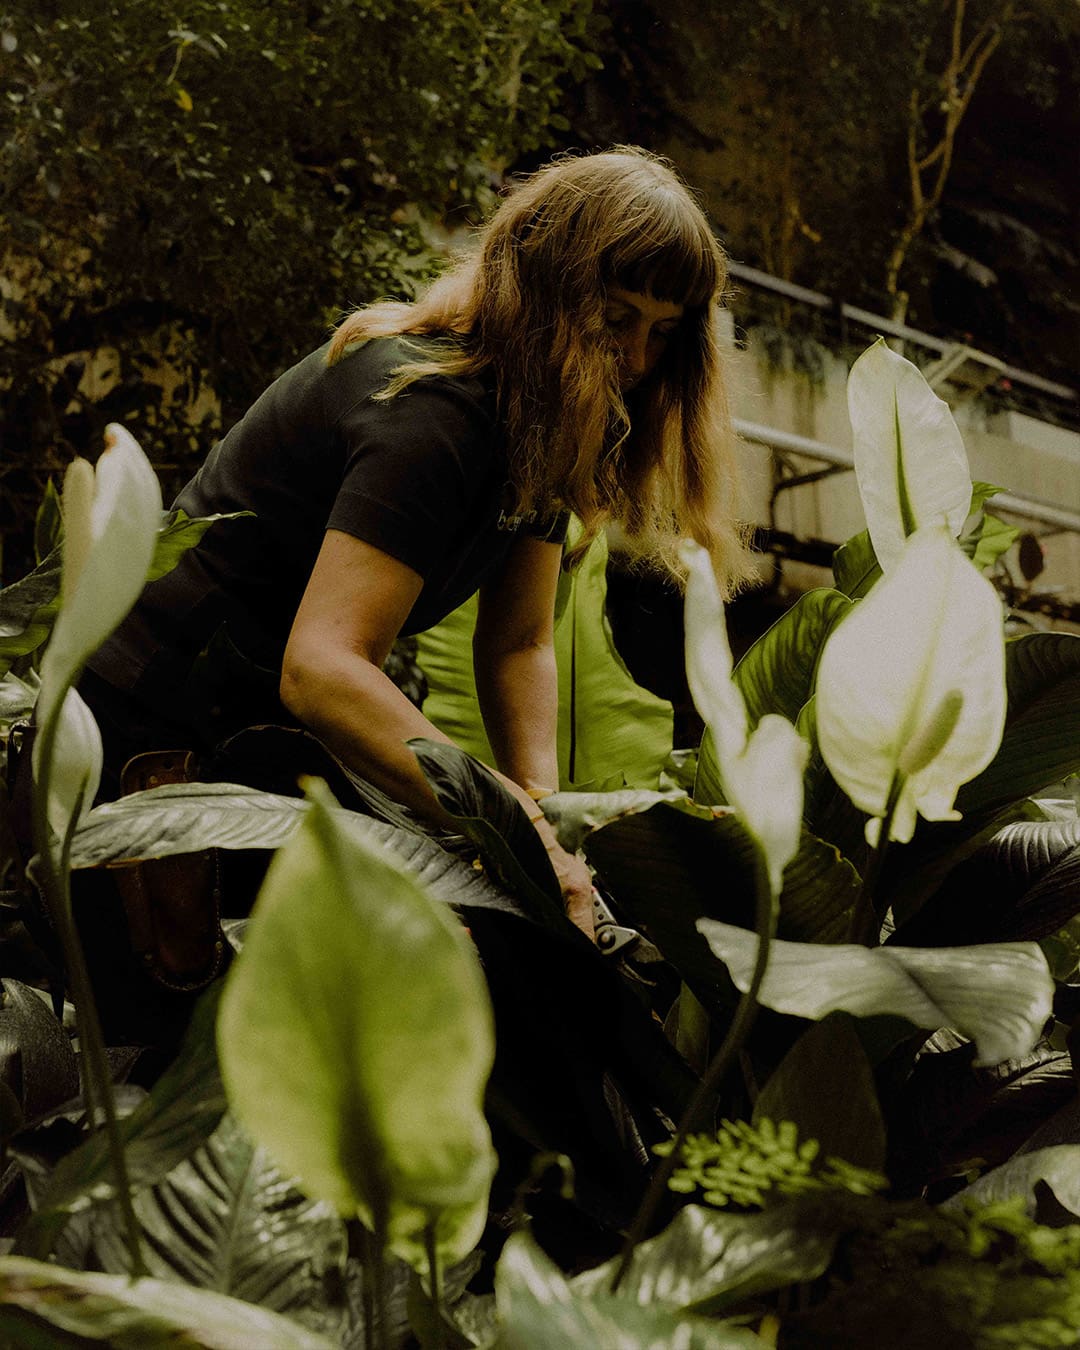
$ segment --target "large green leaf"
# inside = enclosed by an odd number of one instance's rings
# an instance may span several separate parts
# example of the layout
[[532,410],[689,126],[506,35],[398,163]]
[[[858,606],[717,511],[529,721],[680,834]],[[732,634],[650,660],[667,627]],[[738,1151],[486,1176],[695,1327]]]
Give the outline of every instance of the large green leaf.
[[[92,809],[76,833],[72,850],[73,867],[90,867],[130,858],[156,858],[214,847],[233,849],[274,849],[287,842],[311,809],[306,801],[228,783],[168,785],[131,794]],[[521,912],[519,906],[463,860],[447,852],[436,841],[410,830],[335,807],[331,812],[349,820],[349,828],[399,859],[428,891],[446,903]]]
[[950,1208],[969,1204],[988,1205],[1018,1196],[1024,1197],[1028,1213],[1034,1217],[1036,1210],[1035,1188],[1040,1182],[1048,1185],[1061,1205],[1080,1219],[1080,1144],[1058,1144],[1019,1154],[981,1177],[946,1203]]
[[958,791],[955,807],[965,814],[992,811],[1038,791],[1080,769],[1080,636],[1062,633],[1033,633],[1006,642],[1006,672],[1008,703],[1004,736],[997,754],[985,770]]
[[455,746],[419,738],[408,742],[441,806],[451,815],[457,828],[477,845],[484,863],[503,886],[519,898],[536,920],[559,924],[564,918],[560,887],[542,840],[517,800],[484,765]]
[[[894,1013],[930,1030],[949,1026],[975,1041],[978,1063],[992,1064],[1026,1055],[1037,1041],[1052,1011],[1053,985],[1043,955],[1035,944],[1000,944],[948,949],[867,948],[849,944],[829,946],[773,941],[767,970],[758,996],[761,1003],[783,1013],[816,1019],[838,1009],[861,1017]],[[726,963],[738,988],[748,989],[757,954],[757,934],[704,918],[697,924],[715,954]]]
[[176,566],[183,554],[198,543],[209,528],[218,521],[236,519],[255,514],[250,511],[243,511],[192,518],[179,508],[166,513],[159,529],[152,561],[147,576],[148,583],[164,576]]
[[[344,1282],[347,1252],[346,1226],[329,1205],[306,1198],[227,1114],[209,1140],[156,1186],[138,1191],[133,1199],[149,1276],[222,1293],[291,1317],[329,1337],[341,1337],[345,1318]],[[98,1214],[93,1225],[93,1250],[102,1271],[125,1274],[131,1263],[124,1232],[115,1209]]]
[[5,674],[15,660],[37,650],[47,640],[58,612],[61,569],[61,552],[57,547],[28,575],[0,591],[0,674]]
[[[730,1007],[732,987],[694,925],[704,915],[751,927],[754,921],[755,856],[753,843],[735,815],[694,811],[663,803],[643,813],[620,817],[587,837],[584,850],[629,922],[655,943],[710,1012],[719,1016]],[[828,844],[804,834],[799,853],[785,871],[778,930],[784,937],[812,942],[834,939],[844,934],[859,881],[850,865]]]
[[494,1052],[490,1004],[476,954],[463,929],[355,820],[329,810],[323,788],[302,825],[272,861],[239,954],[228,977],[218,1025],[219,1054],[231,1106],[257,1141],[313,1195],[388,1232],[392,1249],[419,1268],[426,1268],[425,1230],[431,1228],[444,1260],[459,1260],[472,1249],[483,1227],[494,1158],[481,1103]]
[[860,598],[866,594],[882,574],[867,530],[863,530],[847,541],[836,550],[833,559],[833,571],[836,588],[853,600]]
[[838,590],[819,588],[803,594],[748,650],[735,667],[734,679],[746,702],[749,727],[752,731],[765,713],[778,712],[794,724],[802,708],[812,694],[817,661],[826,637],[852,608],[852,601]]
[[[829,1264],[842,1223],[830,1220],[826,1206],[816,1200],[777,1203],[762,1213],[736,1214],[686,1204],[663,1232],[635,1248],[633,1261],[617,1295],[644,1304],[658,1303],[671,1308],[694,1308],[721,1311],[747,1298],[819,1277]],[[618,1261],[613,1260],[574,1278],[573,1287],[584,1293],[601,1292],[609,1285]]]
[[[605,612],[607,545],[600,535],[575,573],[563,579],[555,632],[555,645],[559,679],[558,745],[560,785],[566,789],[606,790],[625,786],[656,789],[664,759],[671,749],[673,716],[671,705],[635,683],[615,649]],[[435,628],[419,636],[419,660],[430,685],[423,711],[453,742],[488,765],[494,762],[477,704],[471,645],[476,616],[475,597]]]
[[765,1117],[774,1121],[791,1120],[797,1125],[800,1138],[818,1140],[822,1157],[836,1157],[872,1171],[883,1171],[886,1154],[885,1127],[876,1093],[870,1063],[850,1019],[837,1012],[805,1031],[764,1085],[754,1105],[753,1122]]
[[[215,1131],[227,1106],[218,1067],[213,1031],[222,987],[218,981],[199,999],[176,1059],[157,1080],[147,1098],[119,1123],[129,1177],[135,1188],[156,1184]],[[38,1198],[35,1211],[19,1235],[20,1251],[43,1258],[51,1249],[71,1214],[112,1199],[116,1191],[104,1131],[99,1130],[58,1164]]]
[[1060,930],[1080,911],[1080,822],[1074,821],[1021,821],[1004,826],[951,871],[929,902],[909,922],[899,925],[891,940],[910,946],[952,946],[980,942],[996,942],[1040,939]]
[[671,789],[661,792],[636,789],[624,789],[610,792],[559,792],[543,798],[540,804],[549,822],[555,830],[561,846],[568,851],[577,851],[592,832],[621,817],[641,813],[662,802],[686,801],[687,793],[681,789]]
[[184,1346],[218,1350],[331,1350],[341,1343],[315,1333],[279,1315],[223,1295],[154,1279],[131,1280],[125,1276],[77,1272],[54,1265],[11,1256],[0,1258],[0,1331],[5,1346],[30,1350],[69,1350],[72,1345],[103,1344],[118,1350],[161,1350]]
[[496,1297],[501,1329],[498,1345],[506,1350],[565,1350],[569,1347],[604,1347],[608,1350],[707,1350],[737,1350],[764,1345],[750,1329],[722,1324],[687,1315],[660,1304],[646,1306],[627,1298],[596,1292],[585,1294],[577,1291],[525,1232],[511,1236],[500,1259],[496,1275]]

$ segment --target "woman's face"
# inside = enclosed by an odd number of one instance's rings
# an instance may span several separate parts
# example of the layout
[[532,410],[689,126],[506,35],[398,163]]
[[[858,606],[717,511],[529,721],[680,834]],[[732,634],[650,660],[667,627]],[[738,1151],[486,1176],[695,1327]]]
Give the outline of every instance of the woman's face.
[[632,389],[651,373],[663,354],[667,344],[683,316],[684,305],[658,300],[650,294],[635,292],[616,287],[609,287],[606,298],[605,319],[617,354],[620,390],[624,393]]

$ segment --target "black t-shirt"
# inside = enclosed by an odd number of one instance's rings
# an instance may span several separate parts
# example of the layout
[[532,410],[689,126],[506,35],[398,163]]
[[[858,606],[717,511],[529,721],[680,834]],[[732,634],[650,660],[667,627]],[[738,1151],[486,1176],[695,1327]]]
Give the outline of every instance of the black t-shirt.
[[[311,354],[280,377],[214,449],[174,503],[192,517],[249,510],[254,515],[215,523],[172,572],[147,586],[131,615],[89,663],[92,670],[116,689],[128,691],[143,705],[182,715],[192,690],[189,677],[202,652],[229,650],[228,681],[251,665],[277,675],[292,623],[327,528],[335,528],[370,543],[416,570],[425,583],[402,631],[409,634],[431,627],[473,594],[500,567],[519,528],[558,540],[566,522],[536,524],[508,514],[508,471],[492,380],[481,378],[425,377],[389,399],[377,399],[396,367],[423,354],[424,338],[370,340],[328,367],[325,348]],[[242,704],[242,690],[232,688],[230,702]]]

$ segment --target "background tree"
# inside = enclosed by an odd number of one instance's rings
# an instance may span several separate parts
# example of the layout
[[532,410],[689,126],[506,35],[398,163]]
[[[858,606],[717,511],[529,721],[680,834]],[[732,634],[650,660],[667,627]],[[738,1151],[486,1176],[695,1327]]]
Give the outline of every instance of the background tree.
[[0,183],[6,207],[0,227],[0,425],[5,571],[9,579],[25,567],[29,523],[50,470],[97,445],[107,420],[129,421],[171,487],[268,380],[321,339],[336,314],[353,304],[407,291],[432,264],[430,221],[466,224],[489,199],[508,164],[545,143],[559,126],[563,81],[581,78],[597,60],[591,50],[600,27],[588,0],[320,0],[269,6],[256,0],[190,0],[169,11],[134,0],[113,0],[92,17],[61,0],[6,0],[0,21]]

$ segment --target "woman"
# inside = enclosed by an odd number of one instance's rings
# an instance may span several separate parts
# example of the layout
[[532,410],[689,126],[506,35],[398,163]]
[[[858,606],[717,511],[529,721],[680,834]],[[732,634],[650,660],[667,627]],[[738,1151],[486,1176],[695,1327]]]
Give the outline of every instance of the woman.
[[[412,304],[383,302],[346,317],[328,345],[285,373],[220,443],[175,503],[190,515],[251,512],[214,525],[172,573],[149,585],[129,619],[92,662],[83,690],[104,724],[114,768],[128,752],[158,745],[203,747],[238,725],[293,718],[316,735],[346,767],[433,820],[447,822],[406,743],[412,736],[446,740],[382,672],[395,637],[426,629],[479,589],[474,659],[484,720],[503,781],[528,811],[551,856],[571,919],[591,933],[591,883],[585,863],[560,849],[535,802],[557,786],[553,608],[567,511],[585,525],[575,558],[607,522],[618,523],[643,556],[674,569],[678,534],[691,534],[712,551],[720,578],[731,587],[747,566],[733,512],[733,451],[713,322],[725,278],[724,258],[699,207],[666,163],[633,148],[557,160],[513,187],[479,235],[478,247]],[[273,683],[268,707],[257,707],[258,669]],[[206,672],[231,666],[245,675],[211,679]]]

